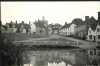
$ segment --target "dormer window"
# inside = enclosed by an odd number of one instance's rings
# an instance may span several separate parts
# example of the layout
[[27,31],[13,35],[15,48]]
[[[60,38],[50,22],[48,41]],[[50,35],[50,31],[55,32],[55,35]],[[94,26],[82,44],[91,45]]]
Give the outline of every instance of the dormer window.
[[15,28],[15,25],[11,26],[14,28]]
[[23,24],[21,27],[22,28],[24,28]]

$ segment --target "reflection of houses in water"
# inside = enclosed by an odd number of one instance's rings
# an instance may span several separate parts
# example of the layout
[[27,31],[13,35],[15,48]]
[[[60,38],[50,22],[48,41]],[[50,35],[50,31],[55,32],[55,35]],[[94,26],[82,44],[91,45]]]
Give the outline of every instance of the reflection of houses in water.
[[86,50],[87,54],[88,54],[90,63],[93,64],[99,64],[100,66],[100,49],[95,49],[97,50]]
[[86,50],[78,50],[78,53],[76,53],[75,60],[77,65],[82,64],[82,65],[86,65],[90,64],[88,60],[89,60],[88,57],[87,53],[86,55]]
[[83,65],[89,65],[90,64],[88,60],[89,60],[87,53],[86,55],[86,50],[55,50],[57,51],[53,50],[48,50],[50,51],[46,50],[44,51],[33,51],[29,52],[32,53],[28,56],[32,57],[33,56],[36,58],[34,64],[36,66],[41,66],[39,65],[43,66],[41,65],[46,66],[49,64],[53,64],[54,63],[59,65],[61,62],[64,62],[66,65],[67,66],[67,64],[73,65],[77,65],[76,66],[80,64]]

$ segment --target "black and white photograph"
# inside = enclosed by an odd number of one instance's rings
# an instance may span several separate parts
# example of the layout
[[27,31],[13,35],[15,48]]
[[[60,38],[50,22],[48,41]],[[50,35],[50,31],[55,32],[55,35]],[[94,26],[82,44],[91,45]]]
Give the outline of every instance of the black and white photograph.
[[0,58],[1,66],[100,66],[100,1],[1,1],[1,18],[0,23],[1,37],[0,50],[1,56]]

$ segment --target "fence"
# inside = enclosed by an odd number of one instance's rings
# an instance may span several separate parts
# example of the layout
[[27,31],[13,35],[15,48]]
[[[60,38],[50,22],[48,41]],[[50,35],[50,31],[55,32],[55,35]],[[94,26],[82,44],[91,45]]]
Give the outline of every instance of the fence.
[[60,41],[35,41],[31,42],[25,42],[24,45],[54,45],[67,46],[65,45],[73,46],[77,46],[78,47],[80,43],[81,42],[75,41],[71,42],[67,41],[66,42]]

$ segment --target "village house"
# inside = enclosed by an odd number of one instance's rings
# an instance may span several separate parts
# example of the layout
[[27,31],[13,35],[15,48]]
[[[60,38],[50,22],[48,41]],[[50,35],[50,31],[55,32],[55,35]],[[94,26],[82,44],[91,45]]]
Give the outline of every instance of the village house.
[[[100,17],[99,17],[96,23],[95,24],[91,24],[88,31],[87,39],[86,40],[92,41],[96,41],[97,38],[97,41],[100,41]],[[97,15],[100,16],[100,15],[100,14]],[[99,11],[98,14],[99,13],[100,13]],[[96,38],[96,36],[97,36],[97,37]]]
[[52,28],[50,27],[50,23],[48,26],[48,34],[50,35],[52,32]]
[[75,27],[76,25],[72,23],[67,24],[67,22],[65,22],[65,25],[60,28],[60,35],[67,35],[68,36],[76,34],[75,33]]
[[30,23],[31,29],[31,31],[29,31],[33,34],[36,34],[34,33],[39,34],[48,34],[48,21],[46,20],[45,19],[43,15],[42,20],[37,19],[39,20],[37,21],[36,21],[31,24]]
[[42,23],[41,22],[41,21],[37,22],[34,22],[34,23],[36,27],[36,34],[46,34],[47,32],[46,33],[46,28],[44,24]]
[[75,27],[75,37],[83,38],[87,36],[86,35],[88,34],[89,25],[91,24],[95,24],[96,23],[96,19],[92,16],[90,19],[89,16],[85,16],[85,21],[83,21],[78,25]]
[[59,29],[61,26],[61,25],[57,23],[56,25],[56,22],[54,26],[53,24],[54,23],[50,24],[50,26],[52,29],[52,34],[59,34]]
[[31,29],[29,24],[25,24],[23,20],[22,23],[19,24],[18,25],[16,20],[16,23],[15,23],[11,21],[10,23],[6,23],[7,28],[8,26],[9,33],[30,33],[30,29]]

